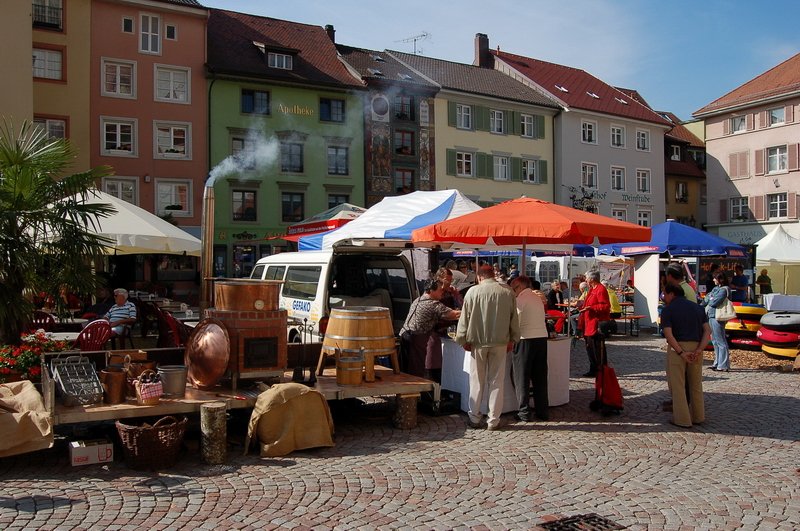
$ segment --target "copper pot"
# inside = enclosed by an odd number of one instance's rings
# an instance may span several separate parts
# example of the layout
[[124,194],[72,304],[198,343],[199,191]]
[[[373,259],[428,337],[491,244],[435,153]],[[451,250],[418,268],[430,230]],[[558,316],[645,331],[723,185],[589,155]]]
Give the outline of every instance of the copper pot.
[[218,310],[249,311],[273,311],[279,309],[279,297],[282,281],[268,280],[237,279],[235,280],[219,280],[215,282],[214,287],[215,298],[214,307]]

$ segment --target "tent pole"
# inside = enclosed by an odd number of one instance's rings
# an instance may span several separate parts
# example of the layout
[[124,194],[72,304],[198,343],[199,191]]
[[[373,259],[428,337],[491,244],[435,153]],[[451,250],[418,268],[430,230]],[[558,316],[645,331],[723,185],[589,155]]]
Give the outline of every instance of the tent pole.
[[523,237],[522,244],[522,254],[521,261],[520,274],[523,275],[527,276],[526,265],[526,239],[527,238]]

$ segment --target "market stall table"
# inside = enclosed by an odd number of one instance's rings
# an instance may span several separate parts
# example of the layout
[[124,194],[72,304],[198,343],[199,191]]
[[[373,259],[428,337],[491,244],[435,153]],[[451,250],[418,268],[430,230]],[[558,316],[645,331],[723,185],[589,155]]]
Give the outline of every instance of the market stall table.
[[768,311],[800,311],[800,296],[794,295],[787,295],[775,293],[763,295],[763,301],[764,305]]

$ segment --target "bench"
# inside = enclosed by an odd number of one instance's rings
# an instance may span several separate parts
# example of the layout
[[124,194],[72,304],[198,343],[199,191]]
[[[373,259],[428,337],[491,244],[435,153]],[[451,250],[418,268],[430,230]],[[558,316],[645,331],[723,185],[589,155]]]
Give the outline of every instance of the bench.
[[625,332],[626,336],[628,333],[632,336],[638,337],[639,335],[640,327],[639,320],[648,316],[644,315],[623,315],[616,320],[623,320],[625,324]]

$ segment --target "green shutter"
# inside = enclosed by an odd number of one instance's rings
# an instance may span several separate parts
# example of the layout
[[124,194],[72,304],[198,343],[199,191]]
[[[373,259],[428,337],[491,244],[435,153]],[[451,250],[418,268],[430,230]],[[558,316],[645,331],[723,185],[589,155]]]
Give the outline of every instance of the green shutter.
[[511,111],[503,111],[504,119],[504,132],[507,134],[515,134],[514,129],[513,121],[515,112]]
[[457,116],[456,118],[457,113],[456,102],[452,101],[448,101],[448,125],[452,127],[456,127],[456,122]]
[[490,121],[489,119],[490,113],[488,108],[479,106],[473,106],[474,116],[474,129],[480,131],[489,131],[490,125]]
[[446,149],[446,173],[449,175],[456,175],[457,170],[456,157],[456,151],[451,149]]
[[522,181],[522,162],[521,158],[515,157],[510,157],[510,180],[519,182]]
[[538,163],[539,182],[542,184],[546,184],[548,182],[547,167],[547,160],[539,160]]
[[476,177],[481,178],[493,178],[492,171],[491,156],[484,153],[475,153],[476,163]]
[[509,114],[511,114],[511,123],[510,134],[519,136],[521,133],[521,113],[514,111]]
[[535,116],[536,132],[535,137],[538,139],[545,139],[545,120],[544,116],[537,115]]

